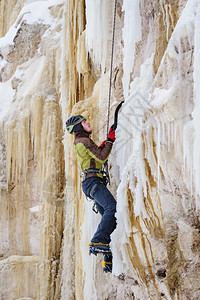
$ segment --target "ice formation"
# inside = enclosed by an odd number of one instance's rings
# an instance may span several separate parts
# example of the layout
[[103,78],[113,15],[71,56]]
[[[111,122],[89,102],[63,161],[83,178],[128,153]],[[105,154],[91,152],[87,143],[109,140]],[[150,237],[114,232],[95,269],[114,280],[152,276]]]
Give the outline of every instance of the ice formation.
[[87,202],[81,190],[80,170],[73,152],[73,137],[65,133],[65,121],[72,114],[83,114],[91,123],[94,129],[92,138],[98,143],[106,138],[106,129],[113,21],[114,1],[102,0],[37,1],[31,0],[21,1],[14,0],[8,5],[5,0],[0,3],[2,21],[0,25],[0,127],[0,188],[0,234],[1,238],[0,257],[0,299],[82,299],[86,300],[113,299],[199,299],[199,203],[200,195],[199,178],[200,172],[199,143],[200,83],[199,75],[200,53],[200,0],[168,1],[117,0],[117,7],[110,121],[111,125],[115,107],[122,100],[126,100],[120,112],[115,144],[109,160],[111,180],[109,188],[117,199],[117,227],[112,236],[111,248],[113,252],[113,274],[104,274],[102,270],[102,257],[89,257],[87,245],[101,218],[92,212],[92,202]]
[[129,90],[130,79],[131,73],[133,69],[135,56],[135,51],[136,43],[140,41],[141,37],[141,22],[139,8],[139,1],[137,1],[125,0],[123,4],[123,9],[125,14],[124,19],[123,37],[124,43],[123,53],[124,57],[123,64],[123,68],[124,72],[123,79],[124,97],[127,98],[129,94],[128,92]]

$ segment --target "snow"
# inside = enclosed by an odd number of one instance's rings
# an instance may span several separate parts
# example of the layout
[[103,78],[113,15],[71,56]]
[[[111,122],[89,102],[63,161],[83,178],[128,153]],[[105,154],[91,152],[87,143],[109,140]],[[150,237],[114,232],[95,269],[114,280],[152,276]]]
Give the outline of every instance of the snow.
[[64,0],[49,0],[47,1],[39,1],[33,2],[24,6],[21,11],[17,19],[13,25],[11,26],[9,30],[4,37],[0,38],[0,47],[4,47],[13,43],[13,40],[16,34],[20,27],[22,22],[26,22],[28,24],[41,23],[47,25],[53,25],[53,16],[51,16],[49,8],[55,5],[60,5],[64,3]]
[[5,82],[0,82],[0,96],[1,94],[0,101],[0,122],[3,119],[8,112],[10,108],[10,105],[14,97],[15,92],[12,88],[11,79],[9,81]]
[[40,206],[38,204],[37,206],[31,207],[30,210],[32,212],[39,212],[40,210]]
[[[24,6],[15,22],[10,28],[4,37],[0,38],[0,47],[3,54],[4,48],[8,47],[13,44],[13,40],[16,34],[20,27],[22,22],[26,22],[27,24],[40,23],[53,26],[54,22],[52,21],[54,20],[50,13],[49,8],[55,5],[59,5],[64,3],[64,0],[50,0],[46,1],[35,1],[31,3]],[[10,109],[10,105],[14,98],[15,92],[12,88],[11,82],[13,77],[20,78],[23,76],[23,70],[21,72],[18,68],[16,72],[9,81],[5,82],[0,82],[0,92],[1,96],[0,101],[0,120],[2,120]],[[0,62],[0,67],[2,68],[6,65],[7,61],[2,58]]]
[[36,22],[38,23],[42,22],[41,23],[49,25],[52,24],[54,19],[53,18],[50,13],[50,11],[49,9],[53,6],[60,5],[64,3],[64,1],[62,0],[49,0],[47,1],[37,1],[25,6],[22,10],[19,16],[19,18],[23,17],[23,21],[25,21],[29,24],[32,24]]

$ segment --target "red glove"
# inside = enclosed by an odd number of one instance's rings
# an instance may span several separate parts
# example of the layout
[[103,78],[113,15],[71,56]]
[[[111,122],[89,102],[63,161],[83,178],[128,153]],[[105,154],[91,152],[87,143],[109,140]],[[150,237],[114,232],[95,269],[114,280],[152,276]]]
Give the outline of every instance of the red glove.
[[108,140],[112,140],[110,141],[114,142],[116,138],[115,135],[115,130],[111,129],[113,128],[111,127],[108,134]]
[[104,145],[107,140],[104,140],[99,147],[102,148],[103,148]]

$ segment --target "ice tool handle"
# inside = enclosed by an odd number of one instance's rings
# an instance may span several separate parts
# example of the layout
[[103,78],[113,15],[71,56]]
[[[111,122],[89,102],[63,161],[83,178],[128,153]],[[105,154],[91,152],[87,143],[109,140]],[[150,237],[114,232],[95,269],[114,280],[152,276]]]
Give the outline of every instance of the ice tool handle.
[[118,114],[121,107],[124,102],[123,100],[121,103],[120,102],[116,108],[114,116],[114,124],[111,126],[112,130],[116,130],[118,123]]

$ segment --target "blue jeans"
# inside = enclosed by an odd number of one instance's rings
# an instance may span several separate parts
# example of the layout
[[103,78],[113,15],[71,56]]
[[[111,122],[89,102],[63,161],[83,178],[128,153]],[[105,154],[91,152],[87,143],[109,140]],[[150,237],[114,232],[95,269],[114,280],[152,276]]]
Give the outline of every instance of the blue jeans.
[[94,184],[97,184],[97,186],[93,192],[93,197],[96,203],[96,206],[99,212],[102,216],[101,222],[99,224],[97,230],[92,239],[91,242],[96,243],[103,242],[101,243],[109,244],[111,239],[110,238],[111,233],[113,232],[116,227],[116,220],[115,216],[116,208],[116,201],[113,196],[107,188],[103,183],[101,178],[93,176],[86,179],[82,182],[82,187],[83,191],[87,197],[91,197],[90,192]]

